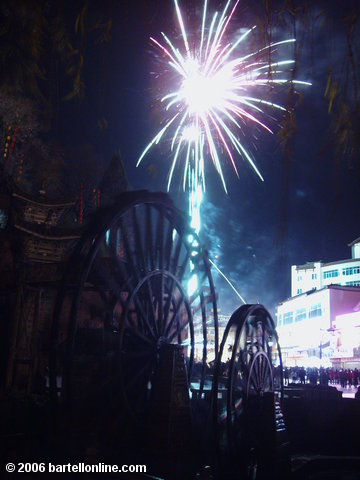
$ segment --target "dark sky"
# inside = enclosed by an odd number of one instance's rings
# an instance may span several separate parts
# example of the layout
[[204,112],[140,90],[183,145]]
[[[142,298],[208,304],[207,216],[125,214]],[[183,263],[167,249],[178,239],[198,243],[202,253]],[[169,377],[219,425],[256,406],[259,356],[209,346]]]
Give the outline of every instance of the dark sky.
[[[211,255],[248,303],[261,302],[273,312],[276,304],[290,295],[290,266],[308,261],[322,260],[326,262],[349,258],[351,249],[346,245],[360,235],[360,197],[358,165],[351,166],[345,157],[340,161],[336,159],[331,141],[330,127],[331,119],[327,111],[328,104],[324,96],[330,64],[337,75],[346,64],[347,50],[342,26],[331,21],[331,31],[313,21],[307,33],[299,22],[296,27],[301,56],[297,67],[296,78],[313,82],[312,87],[300,88],[303,98],[296,111],[297,131],[292,139],[292,159],[285,158],[275,135],[260,135],[256,143],[256,161],[265,181],[261,181],[244,161],[239,159],[240,180],[227,165],[224,169],[228,190],[228,195],[223,192],[219,178],[210,164],[207,173],[207,189],[202,213],[204,226],[202,234]],[[160,68],[155,49],[150,44],[150,35],[160,38],[161,29],[171,36],[178,35],[172,0],[154,1],[129,0],[113,3],[112,11],[113,25],[111,42],[106,48],[94,47],[88,49],[85,67],[86,96],[84,100],[63,123],[62,135],[70,145],[81,138],[84,143],[92,143],[101,153],[105,162],[109,162],[113,151],[120,149],[130,183],[134,189],[165,190],[171,155],[167,143],[153,150],[137,170],[134,166],[143,149],[161,127],[161,115],[156,107],[156,84],[153,72]],[[219,293],[219,304],[222,313],[231,313],[239,304],[239,300],[218,274],[214,272],[215,285]],[[231,28],[252,26],[255,16],[264,14],[258,1],[256,8],[242,3]],[[176,204],[184,206],[184,197],[175,181],[170,193]],[[273,33],[281,39],[289,38],[292,34],[280,25]],[[108,128],[100,132],[97,127],[97,120],[106,117]],[[178,2],[191,10],[193,3],[189,1]],[[336,11],[330,8],[328,16],[336,19]],[[219,2],[210,1],[210,7],[219,8]],[[322,12],[323,2],[319,2],[318,12]],[[202,1],[195,4],[201,9]]]

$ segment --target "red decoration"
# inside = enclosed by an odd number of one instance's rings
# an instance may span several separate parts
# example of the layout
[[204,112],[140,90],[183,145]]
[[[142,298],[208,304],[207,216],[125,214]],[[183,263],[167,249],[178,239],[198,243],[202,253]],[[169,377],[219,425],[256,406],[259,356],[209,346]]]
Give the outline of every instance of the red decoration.
[[[5,145],[5,152],[4,157],[6,157],[7,152],[7,148],[9,144],[10,139],[11,140],[10,149],[5,163],[3,169],[3,171],[5,171],[10,161],[15,144],[16,140],[16,138],[17,128],[16,128],[13,133],[12,140],[10,135],[7,136],[7,141]],[[11,126],[7,129],[10,130]]]

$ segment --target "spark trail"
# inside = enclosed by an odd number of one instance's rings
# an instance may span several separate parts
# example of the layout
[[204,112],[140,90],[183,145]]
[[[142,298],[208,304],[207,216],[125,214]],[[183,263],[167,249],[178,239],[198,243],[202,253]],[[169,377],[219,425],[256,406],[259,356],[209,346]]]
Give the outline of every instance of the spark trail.
[[211,263],[218,272],[225,280],[232,289],[244,304],[246,304],[246,302],[245,300],[234,286],[231,282],[226,276],[213,261],[209,258],[210,263]]
[[225,193],[227,190],[221,160],[224,153],[238,177],[238,170],[235,158],[236,154],[247,161],[262,181],[262,176],[245,144],[251,133],[246,131],[252,124],[271,133],[273,132],[265,122],[268,110],[286,111],[285,107],[267,100],[270,89],[283,84],[310,84],[291,79],[281,69],[293,65],[295,60],[269,61],[275,50],[282,45],[295,42],[295,39],[288,39],[270,44],[250,53],[245,48],[248,37],[254,31],[255,26],[246,30],[244,34],[232,36],[230,31],[230,23],[239,1],[233,2],[228,0],[220,16],[217,11],[208,23],[208,1],[204,0],[204,5],[200,33],[187,31],[178,0],[174,0],[177,18],[181,34],[182,44],[179,48],[166,34],[162,32],[162,42],[151,36],[151,41],[166,59],[164,70],[172,72],[170,80],[164,87],[164,94],[161,99],[164,115],[164,125],[143,151],[137,162],[137,167],[151,148],[166,138],[171,140],[170,148],[172,157],[167,186],[169,191],[177,163],[183,162],[183,189],[190,192],[205,191],[205,157],[210,158],[220,177]]
[[286,108],[279,104],[271,101],[272,93],[282,85],[312,85],[308,82],[292,79],[289,73],[295,61],[291,59],[273,61],[283,46],[296,42],[294,38],[274,42],[251,51],[248,46],[248,41],[256,26],[247,29],[242,33],[232,27],[231,21],[240,0],[228,0],[222,12],[209,13],[208,0],[204,0],[201,24],[197,29],[188,30],[178,0],[174,0],[174,4],[181,38],[171,39],[162,31],[160,40],[154,37],[149,38],[163,58],[163,69],[158,78],[167,78],[166,82],[159,82],[159,87],[163,89],[161,100],[163,115],[162,127],[146,147],[138,159],[137,167],[153,147],[161,142],[169,141],[171,160],[167,186],[168,192],[178,167],[182,173],[182,188],[189,193],[189,212],[192,227],[198,234],[200,230],[200,209],[205,190],[205,167],[209,158],[220,178],[223,189],[227,194],[227,189],[223,169],[224,163],[229,162],[238,177],[238,158],[247,161],[260,179],[264,180],[247,145],[254,136],[255,127],[269,133],[273,133],[267,121],[275,110],[284,115]]

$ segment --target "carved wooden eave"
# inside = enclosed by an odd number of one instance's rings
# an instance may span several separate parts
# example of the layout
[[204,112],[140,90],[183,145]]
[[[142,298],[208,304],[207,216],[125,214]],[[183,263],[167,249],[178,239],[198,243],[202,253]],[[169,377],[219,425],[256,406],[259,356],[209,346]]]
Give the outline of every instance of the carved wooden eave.
[[17,215],[21,217],[26,222],[34,224],[43,225],[56,226],[66,211],[68,211],[76,205],[76,200],[64,201],[50,201],[45,198],[39,198],[35,199],[33,198],[18,192],[13,192],[12,196],[16,204]]
[[69,246],[79,240],[80,236],[81,236],[80,231],[76,232],[72,231],[59,231],[59,229],[46,228],[36,225],[16,223],[13,227],[24,234],[23,241],[23,257],[25,261],[48,263],[61,262],[66,260],[70,252]]
[[13,227],[32,236],[37,237],[41,239],[53,241],[63,241],[78,240],[81,236],[80,232],[76,233],[65,232],[61,233],[58,231],[49,230],[48,232],[41,232],[37,231],[32,228],[26,227],[23,225],[16,223]]
[[13,192],[12,195],[13,197],[21,200],[27,203],[40,206],[46,208],[66,208],[71,207],[75,205],[78,199],[74,199],[69,201],[59,200],[61,201],[49,201],[48,199],[44,198],[39,198],[35,199],[22,193]]

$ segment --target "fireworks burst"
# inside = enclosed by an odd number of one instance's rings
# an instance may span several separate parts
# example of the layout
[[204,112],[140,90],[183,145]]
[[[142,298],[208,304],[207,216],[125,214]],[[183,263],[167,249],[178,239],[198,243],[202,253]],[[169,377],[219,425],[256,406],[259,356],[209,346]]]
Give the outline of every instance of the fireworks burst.
[[[259,177],[263,178],[244,142],[248,142],[252,125],[271,133],[271,129],[265,122],[269,117],[268,112],[276,110],[283,113],[287,110],[282,106],[269,100],[269,92],[275,87],[282,85],[301,84],[310,85],[310,83],[287,78],[282,69],[290,69],[295,60],[285,60],[274,62],[270,60],[281,45],[294,43],[295,38],[272,43],[249,53],[246,49],[247,42],[255,26],[238,35],[231,35],[230,23],[240,0],[228,0],[221,14],[216,12],[208,22],[208,1],[204,0],[201,26],[198,32],[187,31],[177,0],[173,0],[181,33],[182,43],[179,47],[163,32],[161,41],[151,37],[151,41],[166,60],[164,72],[171,72],[171,80],[167,83],[161,100],[164,114],[164,123],[161,129],[146,147],[137,162],[137,167],[152,147],[167,138],[171,140],[172,159],[168,179],[167,189],[170,189],[176,166],[183,160],[183,189],[189,191],[189,213],[192,228],[199,234],[200,228],[200,208],[205,190],[205,158],[210,158],[221,180],[225,192],[227,192],[221,158],[227,157],[238,177],[236,157],[240,157],[248,162]],[[195,274],[188,286],[190,296],[198,282]],[[211,262],[243,301],[242,297],[231,283],[215,264]]]
[[259,177],[263,178],[247,148],[240,139],[240,132],[245,140],[249,137],[244,131],[252,124],[272,133],[271,129],[265,123],[266,111],[273,110],[286,111],[284,107],[268,100],[269,88],[284,84],[311,84],[286,78],[281,68],[288,68],[295,60],[285,60],[273,62],[268,60],[280,45],[293,43],[296,39],[289,39],[270,44],[251,53],[246,53],[242,47],[255,27],[249,28],[243,34],[227,39],[230,22],[239,2],[228,1],[220,15],[217,11],[208,22],[208,1],[204,0],[204,4],[200,34],[187,31],[177,0],[174,1],[183,44],[179,49],[163,32],[161,42],[151,36],[151,41],[161,52],[167,62],[166,69],[173,73],[172,81],[166,86],[167,90],[161,100],[164,111],[164,125],[144,150],[137,163],[137,167],[152,146],[169,137],[171,141],[172,161],[169,174],[167,187],[169,191],[176,166],[181,158],[184,163],[183,172],[183,190],[189,189],[189,211],[193,226],[198,232],[200,217],[199,210],[202,196],[205,189],[205,156],[210,157],[220,177],[225,193],[227,190],[220,158],[224,152],[238,176],[237,167],[234,156],[238,155],[249,163]]

